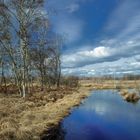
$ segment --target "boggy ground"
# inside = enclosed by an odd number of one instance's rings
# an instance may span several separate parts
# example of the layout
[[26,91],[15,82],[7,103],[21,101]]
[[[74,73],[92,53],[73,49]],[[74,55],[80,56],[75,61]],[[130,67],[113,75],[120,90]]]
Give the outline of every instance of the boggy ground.
[[0,139],[3,140],[38,140],[42,139],[46,132],[55,126],[57,126],[62,119],[69,114],[72,107],[80,104],[81,100],[89,95],[88,88],[82,88],[82,87],[77,90],[71,89],[60,89],[47,91],[46,93],[38,93],[34,94],[31,96],[24,99],[19,97],[18,95],[8,95],[4,96],[3,94],[0,94]]
[[70,113],[72,107],[79,105],[82,99],[86,98],[89,94],[90,92],[88,91],[95,89],[118,89],[137,88],[137,86],[140,82],[140,81],[114,81],[110,80],[106,81],[98,81],[86,80],[82,80],[81,79],[80,84],[81,85],[79,89],[63,89],[65,88],[55,89],[49,90],[44,93],[39,92],[35,93],[31,96],[25,98],[21,98],[17,95],[13,94],[8,95],[0,94],[0,140],[38,140],[43,139],[48,136],[52,134],[49,134],[58,126],[62,119]]

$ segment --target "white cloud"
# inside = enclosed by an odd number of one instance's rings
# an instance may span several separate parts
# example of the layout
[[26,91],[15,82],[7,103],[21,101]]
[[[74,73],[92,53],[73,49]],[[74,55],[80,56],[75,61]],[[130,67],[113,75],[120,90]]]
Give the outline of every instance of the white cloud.
[[137,62],[134,57],[130,57],[128,58],[124,58],[111,62],[104,62],[95,64],[87,65],[82,67],[76,68],[78,67],[72,68],[66,68],[62,69],[63,74],[74,75],[84,76],[85,75],[90,77],[91,76],[95,76],[110,75],[114,75],[119,76],[123,74],[134,74],[132,73],[136,74],[140,73],[140,62]]
[[[140,11],[139,6],[140,8],[140,4],[139,0],[126,0],[121,2],[121,3],[114,11],[111,15],[105,27],[104,31],[109,32],[114,32],[115,34],[112,38],[108,39],[105,39],[99,42],[93,50],[93,46],[96,44],[92,45],[92,43],[90,49],[86,49],[87,45],[86,44],[82,52],[78,50],[73,54],[69,54],[64,56],[65,59],[63,61],[64,66],[69,67],[71,67],[71,73],[77,73],[77,70],[80,74],[80,69],[83,76],[83,73],[90,75],[92,75],[113,74],[115,70],[117,74],[136,73],[140,73],[140,66],[138,61],[140,61]],[[91,70],[94,68],[94,69],[93,73]]]
[[62,58],[62,65],[65,67],[75,67],[79,65],[79,66],[83,64],[83,65],[87,65],[82,63],[86,62],[84,63],[89,62],[91,61],[92,64],[92,61],[96,61],[98,59],[102,59],[107,57],[111,55],[111,52],[109,48],[108,47],[100,46],[98,47],[97,47],[91,50],[82,50],[81,52],[81,50],[74,53],[75,54],[71,54],[63,55]]
[[99,75],[99,76],[104,75],[113,75],[115,71],[115,75],[130,74],[134,73],[136,74],[140,73],[140,54],[139,56],[140,50],[140,41],[136,40],[123,42],[121,45],[122,46],[114,47],[112,46],[115,45],[113,40],[111,41],[104,40],[103,42],[102,40],[102,44],[110,44],[110,47],[100,46],[90,50],[86,50],[86,49],[84,46],[85,50],[80,50],[74,53],[63,55],[62,60],[63,70],[64,74],[75,75],[84,76],[84,75],[88,76]]
[[103,57],[109,56],[110,55],[109,52],[109,48],[102,46],[96,48],[92,51],[87,52],[87,55],[92,55],[96,57],[102,58]]
[[[86,65],[97,63],[105,62],[109,62],[118,60],[124,57],[125,58],[137,55],[140,53],[140,41],[138,40],[128,41],[120,43],[118,42],[120,41],[115,41],[115,43],[110,43],[110,39],[108,44],[108,40],[101,42],[103,43],[104,42],[104,46],[99,46],[93,49],[88,49],[87,51],[85,46],[85,50],[76,50],[78,51],[70,54],[67,54],[63,55],[62,59],[62,63],[63,67],[80,67]],[[117,44],[119,46],[114,46]],[[93,46],[89,47],[92,48],[92,47]]]
[[[138,61],[140,61],[140,56],[137,54],[140,54],[140,4],[139,0],[123,0],[120,4],[111,14],[108,21],[105,26],[104,30],[106,34],[113,33],[113,36],[108,36],[110,37],[104,36],[108,39],[101,38],[101,42],[100,40],[99,43],[87,45],[86,43],[81,46],[76,46],[76,48],[82,48],[82,50],[77,49],[70,53],[62,55],[62,60],[63,72],[68,74],[85,75],[96,75],[109,74],[113,74],[115,69],[117,74],[127,73],[131,73],[133,72],[138,73],[140,69]],[[83,34],[83,21],[76,18],[72,13],[76,11],[80,8],[81,1],[86,3],[86,0],[60,0],[59,3],[53,0],[58,10],[59,9],[63,9],[62,13],[64,13],[62,17],[59,15],[55,23],[55,28],[57,32],[61,34],[65,34],[67,39],[67,43],[70,43],[79,40]],[[72,15],[68,17],[67,18],[67,14]]]
[[88,51],[79,52],[80,55],[91,57],[95,57],[100,58],[109,56],[110,54],[109,48],[102,46],[100,46],[92,50]]

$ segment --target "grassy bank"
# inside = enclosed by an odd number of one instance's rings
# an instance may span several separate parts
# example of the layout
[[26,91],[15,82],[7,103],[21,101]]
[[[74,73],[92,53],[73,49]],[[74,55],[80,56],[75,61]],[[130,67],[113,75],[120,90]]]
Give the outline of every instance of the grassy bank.
[[89,88],[82,88],[82,87],[78,90],[70,90],[70,89],[66,91],[64,90],[51,91],[47,93],[43,93],[37,94],[26,99],[22,99],[17,96],[13,95],[6,96],[0,95],[0,139],[3,140],[39,140],[44,134],[44,132],[57,125],[58,125],[61,120],[70,113],[71,108],[80,104],[81,100],[88,96],[89,94]]

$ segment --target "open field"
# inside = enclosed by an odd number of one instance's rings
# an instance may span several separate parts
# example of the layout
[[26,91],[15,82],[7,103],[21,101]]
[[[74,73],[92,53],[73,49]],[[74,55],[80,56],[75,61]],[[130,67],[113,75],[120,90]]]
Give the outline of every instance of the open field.
[[136,88],[136,89],[140,88],[140,80],[103,80],[101,81],[97,80],[99,81],[91,80],[81,80],[80,83],[81,86],[84,87],[88,87],[92,89],[124,89],[133,88],[131,89]]

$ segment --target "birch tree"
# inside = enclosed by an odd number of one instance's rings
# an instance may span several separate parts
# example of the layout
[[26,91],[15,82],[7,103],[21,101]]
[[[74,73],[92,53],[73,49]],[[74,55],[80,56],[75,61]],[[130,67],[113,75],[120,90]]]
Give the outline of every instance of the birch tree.
[[[13,67],[15,74],[17,78],[16,78],[19,84],[18,83],[19,87],[21,96],[25,97],[26,93],[28,93],[29,69],[30,65],[29,60],[30,60],[29,51],[30,46],[32,42],[28,39],[30,39],[29,35],[31,34],[29,32],[32,25],[38,17],[44,16],[43,14],[42,16],[42,11],[40,9],[43,3],[43,1],[41,0],[7,0],[2,3],[1,2],[1,7],[2,7],[4,11],[8,12],[8,15],[9,13],[11,19],[10,22],[9,22],[12,29],[15,33],[13,34],[16,34],[18,44],[17,45],[16,52],[18,51],[19,60],[16,61],[14,57],[13,58],[13,53],[11,48],[4,45],[6,48],[11,58],[13,63]],[[1,11],[1,15],[6,19],[8,18],[7,15],[3,15]],[[1,44],[5,44],[2,42],[3,40],[1,39]]]

